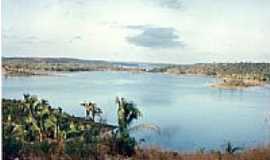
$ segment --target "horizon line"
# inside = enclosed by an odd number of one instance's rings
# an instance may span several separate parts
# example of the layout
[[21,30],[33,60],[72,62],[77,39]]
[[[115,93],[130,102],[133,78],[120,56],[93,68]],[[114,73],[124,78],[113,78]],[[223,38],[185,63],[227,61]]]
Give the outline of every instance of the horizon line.
[[163,62],[156,62],[138,61],[128,61],[122,60],[124,61],[118,60],[120,61],[116,60],[96,59],[80,58],[75,57],[61,56],[5,56],[1,55],[1,59],[4,58],[29,58],[27,59],[34,58],[38,58],[42,59],[51,58],[58,59],[56,58],[63,59],[72,59],[88,61],[100,61],[107,62],[118,63],[122,63],[145,64],[153,64],[176,65],[184,65],[201,64],[215,64],[229,63],[227,64],[234,63],[270,63],[270,62],[266,62],[260,61],[261,62],[255,61],[243,61],[225,62],[214,62],[216,61],[208,62],[204,62],[186,63],[181,63]]

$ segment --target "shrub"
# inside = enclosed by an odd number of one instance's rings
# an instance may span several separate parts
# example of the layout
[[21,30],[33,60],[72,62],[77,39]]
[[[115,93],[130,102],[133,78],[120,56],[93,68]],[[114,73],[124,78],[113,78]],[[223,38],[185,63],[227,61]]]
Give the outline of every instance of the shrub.
[[22,142],[21,142],[14,137],[8,137],[3,139],[3,147],[4,159],[14,159],[11,157],[15,157],[19,156],[19,152],[22,148]]

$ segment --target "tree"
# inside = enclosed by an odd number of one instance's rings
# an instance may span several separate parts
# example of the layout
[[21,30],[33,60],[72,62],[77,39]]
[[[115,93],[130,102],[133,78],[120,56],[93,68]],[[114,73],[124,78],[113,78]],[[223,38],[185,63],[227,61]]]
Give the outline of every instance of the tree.
[[35,134],[38,133],[39,141],[41,142],[43,141],[43,137],[41,127],[41,123],[38,123],[37,119],[36,121],[36,112],[40,106],[40,103],[37,97],[35,96],[30,96],[29,94],[25,94],[24,97],[23,103],[26,110],[28,110],[25,112],[28,112],[28,116],[25,119],[25,123],[27,128],[32,130],[29,133],[28,137],[32,140],[35,140],[36,136]]
[[[102,114],[102,110],[98,107],[97,107],[96,103],[95,103],[91,101],[87,103],[87,102],[81,103],[81,105],[85,108],[86,114],[86,119],[90,119],[89,118],[94,122],[95,121],[95,117],[98,116],[100,116]],[[91,112],[91,116],[90,118],[90,114]]]
[[118,106],[117,114],[118,116],[118,130],[116,134],[117,138],[117,146],[120,153],[130,155],[134,153],[134,148],[136,144],[135,138],[129,136],[129,127],[132,122],[136,119],[137,119],[142,115],[141,112],[137,109],[136,105],[132,102],[127,102],[124,98],[120,97],[116,97],[116,102]]
[[118,108],[117,112],[118,120],[118,129],[114,135],[113,134],[114,139],[116,139],[117,146],[120,153],[130,155],[133,153],[135,148],[136,142],[135,138],[130,136],[130,132],[138,131],[139,130],[144,129],[148,129],[159,132],[159,128],[155,125],[151,124],[141,124],[133,126],[131,126],[132,122],[142,116],[142,114],[136,106],[136,104],[132,102],[129,102],[125,99],[121,97],[116,97],[116,101]]
[[120,97],[116,97],[116,102],[118,106],[117,114],[118,116],[118,121],[119,129],[120,133],[123,133],[128,131],[128,128],[130,125],[134,120],[139,118],[139,117],[143,115],[141,113],[133,102],[127,102],[124,98]]
[[24,94],[24,101],[23,99],[24,107],[30,112],[28,113],[32,115],[30,116],[34,116],[34,112],[37,107],[38,107],[39,103],[38,98],[35,96],[31,96],[28,94]]

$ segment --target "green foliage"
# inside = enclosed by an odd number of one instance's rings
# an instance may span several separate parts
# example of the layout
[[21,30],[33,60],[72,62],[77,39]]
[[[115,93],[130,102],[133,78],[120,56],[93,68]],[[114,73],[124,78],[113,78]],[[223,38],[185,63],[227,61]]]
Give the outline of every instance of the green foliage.
[[99,140],[98,138],[100,131],[97,127],[93,127],[95,128],[85,130],[84,135],[83,133],[84,142],[90,144],[97,144]]
[[118,138],[117,139],[117,145],[119,153],[125,155],[132,156],[130,155],[134,154],[135,150],[136,141],[134,137],[129,137],[131,136],[127,133],[122,133],[120,137]]
[[19,156],[19,152],[22,148],[23,145],[21,141],[16,139],[16,137],[9,136],[5,136],[3,139],[3,147],[4,159],[7,159],[11,157],[17,157]]
[[118,131],[116,132],[117,140],[116,139],[117,146],[121,154],[123,154],[130,155],[134,153],[134,149],[136,144],[135,138],[129,136],[129,128],[132,122],[137,119],[142,115],[141,113],[133,102],[129,102],[124,99],[125,98],[118,97],[116,98],[116,102],[118,105],[118,109],[117,113],[118,117]]
[[[142,115],[134,103],[126,101],[124,98],[117,99],[118,107],[118,127],[111,126],[107,124],[97,123],[93,121],[78,117],[71,116],[63,112],[61,108],[52,108],[46,100],[38,99],[37,97],[26,94],[23,100],[2,100],[3,106],[3,124],[4,154],[9,156],[17,156],[21,150],[21,153],[31,153],[48,155],[56,149],[58,153],[65,153],[70,156],[89,157],[89,156],[96,157],[98,156],[98,148],[101,146],[107,148],[111,147],[111,150],[115,153],[131,156],[135,151],[136,139],[130,136],[129,132],[133,130],[137,130],[142,127],[151,126],[149,125],[143,125],[131,127],[132,122]],[[102,114],[101,109],[93,105],[90,111],[92,112],[92,119],[95,119],[93,114]],[[114,134],[107,140],[100,136],[109,131]]]
[[52,149],[52,144],[50,144],[47,140],[42,142],[39,144],[39,146],[40,150],[45,153],[48,154],[50,150],[51,147]]
[[118,97],[116,98],[116,102],[118,105],[118,109],[117,113],[118,117],[118,122],[120,133],[123,132],[128,129],[129,126],[132,122],[133,121],[139,118],[139,117],[143,115],[141,113],[133,102],[127,102],[124,98]]
[[81,160],[82,159],[89,157],[93,152],[92,149],[93,149],[91,145],[84,142],[85,141],[77,140],[73,140],[71,141],[67,141],[65,144],[64,152],[69,155],[72,156],[79,156]]

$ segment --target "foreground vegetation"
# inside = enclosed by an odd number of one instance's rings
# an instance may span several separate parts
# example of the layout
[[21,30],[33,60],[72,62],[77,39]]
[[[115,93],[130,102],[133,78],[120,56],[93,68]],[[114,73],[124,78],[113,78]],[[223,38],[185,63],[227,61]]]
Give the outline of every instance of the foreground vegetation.
[[198,152],[190,153],[186,153],[167,151],[157,148],[141,148],[135,138],[130,136],[130,132],[140,129],[150,129],[158,131],[158,126],[142,124],[136,126],[132,126],[132,122],[140,117],[141,113],[134,103],[128,101],[123,98],[116,97],[118,125],[116,126],[107,124],[102,118],[102,110],[93,102],[85,102],[81,104],[85,109],[86,116],[84,118],[72,116],[66,113],[60,108],[55,108],[49,105],[48,101],[39,99],[35,96],[25,95],[23,100],[18,100],[2,99],[2,103],[3,159],[13,159],[17,158],[22,159],[92,159],[100,160],[111,159],[158,160],[270,160],[270,147],[247,150],[243,150],[243,148],[236,147],[229,143],[223,151],[213,150],[208,152],[201,148]]
[[270,149],[269,147],[267,148],[260,148],[243,151],[239,152],[235,152],[219,151],[211,151],[205,152],[199,151],[195,153],[181,153],[177,152],[163,151],[159,149],[150,149],[138,150],[136,154],[131,158],[134,160],[269,160],[270,158]]
[[135,104],[127,101],[123,98],[117,98],[116,100],[118,107],[117,113],[118,115],[118,125],[116,126],[106,124],[102,119],[101,115],[102,111],[94,102],[89,102],[81,104],[86,108],[86,118],[75,117],[63,112],[61,108],[56,109],[50,106],[46,100],[39,100],[36,96],[24,95],[24,100],[14,100],[2,99],[3,143],[4,159],[13,159],[17,157],[21,159],[35,159],[39,157],[45,159],[57,159],[61,157],[61,159],[104,159],[104,156],[113,156],[117,155],[126,156],[134,155],[136,143],[135,138],[131,137],[129,133],[131,130],[139,128],[140,126],[131,127],[131,123],[136,119],[138,119],[141,115],[140,111],[136,108]]

